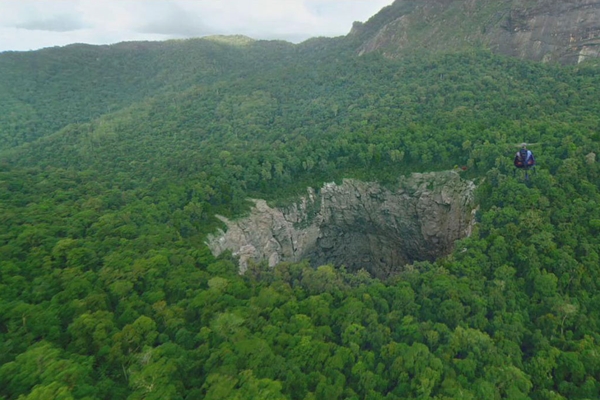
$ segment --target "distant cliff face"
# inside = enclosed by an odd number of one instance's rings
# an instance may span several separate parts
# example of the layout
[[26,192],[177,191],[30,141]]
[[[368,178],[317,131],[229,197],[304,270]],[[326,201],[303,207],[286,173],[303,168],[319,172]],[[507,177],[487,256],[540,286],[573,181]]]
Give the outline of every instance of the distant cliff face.
[[286,209],[270,208],[264,200],[256,200],[249,217],[234,221],[221,218],[227,224],[227,230],[209,238],[208,244],[215,256],[228,249],[240,258],[240,272],[244,273],[250,260],[257,262],[267,260],[271,267],[282,261],[297,261],[308,258],[314,266],[329,264],[346,267],[350,270],[367,269],[373,276],[384,277],[402,269],[405,265],[417,260],[431,260],[450,253],[455,241],[470,234],[474,221],[474,207],[473,193],[475,186],[472,182],[463,180],[454,171],[437,173],[415,174],[402,180],[394,190],[387,189],[378,184],[345,179],[342,185],[327,184],[317,193],[309,188],[308,195]]
[[381,51],[389,57],[397,57],[407,50],[426,49],[434,51],[458,50],[473,47],[486,47],[497,53],[536,61],[574,64],[600,56],[600,1],[588,0],[398,0],[363,24],[355,23],[350,36],[359,40],[358,54]]

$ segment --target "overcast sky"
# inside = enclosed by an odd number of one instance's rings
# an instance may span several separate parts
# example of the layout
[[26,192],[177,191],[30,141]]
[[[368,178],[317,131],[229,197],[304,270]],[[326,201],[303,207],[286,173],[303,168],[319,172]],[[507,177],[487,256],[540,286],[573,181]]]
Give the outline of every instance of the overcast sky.
[[194,37],[216,34],[242,34],[257,39],[280,39],[297,42],[316,36],[334,36],[345,35],[350,31],[353,21],[365,21],[385,6],[391,4],[394,0],[0,0],[0,51],[13,50],[35,50],[45,47],[66,45],[72,43],[107,44],[124,41],[145,40],[161,40]]

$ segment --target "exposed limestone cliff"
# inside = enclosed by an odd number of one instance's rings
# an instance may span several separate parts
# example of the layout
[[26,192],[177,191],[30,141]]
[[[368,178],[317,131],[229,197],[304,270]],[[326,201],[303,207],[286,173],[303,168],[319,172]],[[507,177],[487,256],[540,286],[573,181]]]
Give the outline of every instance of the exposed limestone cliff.
[[362,54],[378,50],[390,57],[399,56],[403,51],[413,49],[428,49],[434,51],[463,49],[475,46],[486,47],[497,53],[543,62],[556,62],[564,64],[576,64],[586,59],[600,56],[600,1],[594,0],[397,0],[364,24],[355,24],[349,36],[359,38],[358,53]]
[[455,241],[470,234],[474,221],[474,182],[462,180],[455,171],[416,174],[403,178],[395,189],[390,190],[378,184],[348,179],[340,185],[328,183],[317,192],[312,189],[296,203],[284,209],[269,207],[264,200],[254,200],[255,204],[248,217],[235,221],[221,217],[227,226],[227,230],[209,238],[207,243],[216,256],[229,249],[240,258],[240,272],[244,273],[250,260],[256,261],[267,260],[271,267],[282,261],[297,261],[308,258],[313,265],[333,264],[337,266],[345,265],[350,271],[365,268],[375,276],[383,277],[400,270],[403,266],[416,260],[432,260],[450,252]]

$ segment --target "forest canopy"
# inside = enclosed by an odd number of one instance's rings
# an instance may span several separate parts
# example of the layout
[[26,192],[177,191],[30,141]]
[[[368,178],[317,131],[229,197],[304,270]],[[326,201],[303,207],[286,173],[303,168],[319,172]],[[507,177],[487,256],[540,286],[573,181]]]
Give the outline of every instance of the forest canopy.
[[[600,393],[599,182],[600,75],[596,66],[560,67],[500,57],[485,51],[388,59],[376,54],[358,57],[336,40],[317,40],[294,46],[277,42],[257,42],[241,46],[213,40],[158,44],[124,44],[113,47],[74,46],[29,53],[2,53],[0,108],[0,399],[407,399],[590,399]],[[477,181],[478,222],[472,236],[457,243],[453,254],[435,262],[419,262],[384,281],[327,264],[313,269],[306,262],[281,264],[272,269],[259,263],[240,277],[234,256],[212,257],[203,240],[220,225],[214,214],[233,216],[245,213],[249,196],[283,203],[308,186],[346,177],[392,182],[408,172],[450,169],[465,166],[464,176]],[[536,142],[537,171],[528,182],[512,171],[513,143]]]

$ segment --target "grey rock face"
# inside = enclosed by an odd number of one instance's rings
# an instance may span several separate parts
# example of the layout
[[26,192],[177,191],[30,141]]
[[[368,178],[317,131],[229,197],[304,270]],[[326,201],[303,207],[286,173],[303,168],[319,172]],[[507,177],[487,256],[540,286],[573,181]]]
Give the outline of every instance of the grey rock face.
[[266,259],[271,267],[282,261],[298,261],[308,258],[313,266],[332,264],[336,266],[345,266],[350,270],[367,269],[373,276],[384,277],[402,269],[404,265],[417,260],[432,260],[450,252],[456,240],[470,235],[474,222],[474,203],[473,194],[475,187],[473,182],[462,180],[455,171],[416,174],[403,178],[395,188],[390,190],[376,183],[347,179],[340,186],[333,183],[326,184],[317,192],[312,189],[296,203],[284,209],[272,208],[263,200],[253,200],[255,204],[248,217],[235,221],[220,217],[227,226],[227,231],[209,237],[207,243],[216,256],[229,249],[239,257],[241,274],[245,271],[250,260],[258,262]]
[[594,0],[396,0],[393,4],[385,8],[365,24],[356,24],[349,35],[360,38],[359,55],[379,50],[389,57],[398,57],[404,50],[425,49],[443,51],[484,46],[497,53],[536,61],[566,64],[577,64],[587,59],[600,57],[600,1]]
[[501,25],[490,38],[490,46],[500,53],[522,58],[545,62],[553,61],[565,64],[576,64],[590,58],[597,58],[600,54],[600,2],[592,0],[546,0],[533,3],[521,0],[517,2],[506,16]]

